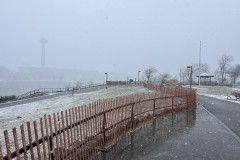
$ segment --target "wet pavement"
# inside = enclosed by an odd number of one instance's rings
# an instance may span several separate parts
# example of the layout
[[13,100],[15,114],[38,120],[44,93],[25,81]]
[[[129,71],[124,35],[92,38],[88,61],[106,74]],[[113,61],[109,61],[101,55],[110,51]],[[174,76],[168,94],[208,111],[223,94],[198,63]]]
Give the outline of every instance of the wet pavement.
[[235,103],[230,101],[222,100],[205,96],[199,95],[197,97],[198,102],[202,104],[205,108],[220,120],[237,135],[240,137],[240,104]]
[[163,160],[174,159],[195,159],[210,159],[212,160],[217,159],[238,160],[240,156],[240,140],[214,116],[205,109],[202,105],[198,105],[196,109],[172,115],[172,114],[167,115],[166,117],[157,119],[138,129],[133,132],[129,133],[118,141],[116,145],[107,153],[103,153],[97,158],[101,160],[116,159],[127,159],[138,160],[159,159]]

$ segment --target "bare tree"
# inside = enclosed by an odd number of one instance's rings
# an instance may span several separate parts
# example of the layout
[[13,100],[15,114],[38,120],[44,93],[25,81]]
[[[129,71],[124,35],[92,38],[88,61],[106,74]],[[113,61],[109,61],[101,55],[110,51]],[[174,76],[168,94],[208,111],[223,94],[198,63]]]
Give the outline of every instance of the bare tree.
[[153,67],[150,67],[144,70],[144,75],[146,76],[148,83],[150,79],[150,78],[154,76],[154,75],[157,71],[157,69]]
[[216,69],[214,73],[214,77],[215,81],[220,82],[221,78],[220,79],[220,74],[218,69]]
[[74,86],[76,90],[80,90],[81,86],[84,84],[82,80],[77,80],[79,81],[75,81],[75,85]]
[[159,81],[162,85],[163,84],[167,82],[167,80],[169,80],[171,76],[170,75],[168,72],[164,72],[166,73],[161,73],[159,76]]
[[168,83],[172,84],[176,84],[174,85],[179,84],[179,82],[177,78],[177,76],[174,77],[168,80]]
[[210,72],[210,68],[208,64],[206,63],[202,63],[200,66],[200,68],[199,68],[199,64],[193,64],[193,72],[194,76],[198,76],[199,72],[200,69],[200,73],[200,74],[203,73],[209,73]]
[[229,67],[229,65],[232,61],[233,60],[231,56],[224,54],[226,55],[222,55],[222,56],[219,60],[218,58],[218,63],[219,71],[221,78],[221,83],[225,83],[223,82],[227,79],[225,79],[225,75]]
[[187,78],[188,78],[190,73],[189,69],[185,68],[187,67],[182,67],[179,71],[180,82],[183,82],[184,83]]
[[236,82],[240,75],[240,64],[239,64],[237,65],[236,65],[232,67],[228,70],[228,74],[231,79],[232,84],[236,84]]

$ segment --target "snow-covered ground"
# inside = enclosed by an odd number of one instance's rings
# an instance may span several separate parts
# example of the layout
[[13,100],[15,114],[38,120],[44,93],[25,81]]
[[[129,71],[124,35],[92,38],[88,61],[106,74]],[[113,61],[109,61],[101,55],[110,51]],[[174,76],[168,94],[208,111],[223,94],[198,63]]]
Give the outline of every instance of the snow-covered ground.
[[51,114],[66,110],[67,109],[79,106],[86,104],[88,104],[99,99],[111,97],[115,97],[119,96],[132,94],[140,92],[147,92],[151,91],[141,86],[116,86],[118,87],[113,87],[106,89],[99,90],[99,91],[81,94],[75,94],[74,96],[70,95],[67,95],[55,98],[43,100],[26,104],[18,105],[4,108],[0,108],[0,140],[2,143],[4,139],[3,135],[3,131],[7,129],[9,131],[11,131],[15,126],[18,130],[21,124],[25,125],[27,121],[30,121],[31,123],[35,120],[39,121],[40,118],[44,116],[44,114]]
[[[234,88],[222,86],[193,86],[192,88],[198,89],[197,90],[197,94],[203,95],[219,99],[224,100],[230,101],[236,103],[240,104],[240,102],[238,99],[236,102],[236,98],[230,94],[235,91],[238,92],[240,92],[240,88]],[[231,96],[231,99],[227,99],[227,95]],[[186,86],[184,87],[188,87],[190,86]]]

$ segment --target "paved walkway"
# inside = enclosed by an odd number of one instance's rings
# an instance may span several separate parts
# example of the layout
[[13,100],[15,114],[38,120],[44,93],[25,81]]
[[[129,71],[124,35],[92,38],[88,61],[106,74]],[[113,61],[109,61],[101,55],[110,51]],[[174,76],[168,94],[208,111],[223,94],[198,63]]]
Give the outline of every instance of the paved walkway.
[[240,137],[240,104],[229,101],[223,100],[218,99],[204,96],[198,95],[197,98],[198,102],[199,102],[210,112],[214,115],[220,120],[227,126],[237,135]]
[[132,159],[136,160],[161,159],[161,160],[176,159],[192,160],[199,159],[219,160],[223,159],[232,160],[238,160],[240,156],[240,139],[232,132],[220,121],[199,104],[196,109],[190,111],[177,114],[173,116],[171,114],[164,118],[161,118],[123,137],[110,152],[102,154],[98,159]]

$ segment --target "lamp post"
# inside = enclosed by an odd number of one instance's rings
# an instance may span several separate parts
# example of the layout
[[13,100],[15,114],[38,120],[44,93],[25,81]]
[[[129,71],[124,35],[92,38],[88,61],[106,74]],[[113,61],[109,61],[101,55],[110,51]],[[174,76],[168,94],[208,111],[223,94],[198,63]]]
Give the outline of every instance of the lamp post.
[[138,71],[138,86],[139,84],[139,73],[142,71]]
[[190,72],[190,88],[192,88],[192,66],[188,66],[186,67],[191,69]]
[[108,73],[105,73],[106,77],[106,90],[107,88],[107,81]]

